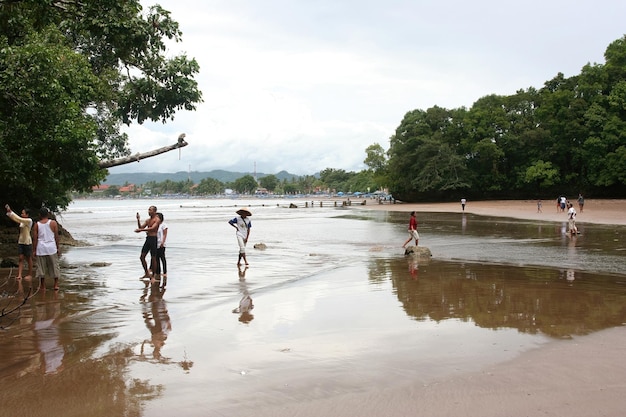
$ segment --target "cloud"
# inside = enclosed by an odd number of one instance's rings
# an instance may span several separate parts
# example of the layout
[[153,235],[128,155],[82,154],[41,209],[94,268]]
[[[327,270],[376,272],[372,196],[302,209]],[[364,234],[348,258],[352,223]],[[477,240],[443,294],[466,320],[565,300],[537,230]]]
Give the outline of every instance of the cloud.
[[202,70],[197,79],[205,101],[193,112],[181,112],[168,124],[154,123],[128,127],[132,152],[142,152],[175,143],[178,134],[185,132],[190,145],[179,152],[172,152],[135,164],[114,168],[110,172],[149,171],[165,172],[222,169],[252,172],[277,173],[280,169],[305,176],[329,167],[350,171],[364,169],[365,147],[377,142],[387,149],[391,137],[407,111],[438,106],[449,108],[468,107],[485,94],[512,94],[520,88],[540,87],[559,72],[572,77],[588,62],[603,62],[603,52],[611,42],[622,37],[626,4],[604,0],[572,6],[570,2],[533,0],[521,3],[479,0],[474,2],[390,0],[292,2],[285,0],[257,2],[180,1],[166,0],[158,2],[179,22],[184,42],[169,45],[169,54],[185,53],[197,59]]

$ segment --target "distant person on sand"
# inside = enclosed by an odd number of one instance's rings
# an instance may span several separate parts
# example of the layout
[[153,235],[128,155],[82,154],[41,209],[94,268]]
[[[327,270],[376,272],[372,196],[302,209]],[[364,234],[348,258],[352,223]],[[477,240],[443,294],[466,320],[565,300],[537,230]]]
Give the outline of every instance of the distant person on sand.
[[572,203],[569,203],[568,208],[568,233],[572,234],[576,234],[578,233],[577,228],[575,222],[576,216],[576,212],[574,208]]
[[566,197],[562,196],[560,198],[560,206],[561,212],[564,212],[566,207],[567,201]]
[[542,212],[542,201],[543,200],[539,199],[537,201],[537,212],[540,213]]
[[239,247],[239,253],[237,265],[240,267],[242,258],[246,266],[249,265],[246,256],[246,247],[251,231],[251,222],[249,218],[252,214],[247,208],[243,208],[235,212],[240,216],[229,220],[229,224],[236,229],[236,236]]
[[582,214],[583,211],[584,203],[584,199],[582,195],[583,194],[579,194],[577,201],[579,206],[579,209]]
[[462,198],[461,201],[462,211],[464,211],[466,203],[466,199],[464,198]]
[[[148,213],[149,217],[145,222],[141,223],[139,213],[136,214],[138,228],[134,230],[136,233],[143,232],[147,233],[145,241],[141,251],[140,260],[145,274],[140,278],[150,278],[152,284],[156,281],[153,274],[156,273],[157,253],[157,237],[160,220],[157,214],[157,206],[149,206]],[[151,256],[151,266],[149,270],[146,261],[146,257],[149,252]]]
[[58,225],[56,221],[49,218],[50,214],[48,208],[42,207],[40,210],[40,220],[34,225],[33,232],[33,249],[36,255],[37,269],[37,276],[40,282],[40,288],[45,292],[45,277],[50,275],[54,280],[54,290],[58,292],[59,288],[58,279],[59,281],[60,271],[58,259],[59,249],[59,242]]
[[167,277],[167,264],[165,252],[166,246],[166,242],[168,234],[168,227],[164,220],[163,214],[159,212],[157,215],[159,218],[160,222],[157,234],[157,253],[156,272],[160,275],[163,280],[163,285],[165,285]]
[[408,230],[409,232],[409,237],[402,247],[405,248],[407,244],[411,242],[411,240],[415,239],[415,245],[417,248],[419,239],[419,234],[417,230],[417,225],[416,214],[415,210],[410,213],[410,218]]
[[33,256],[31,230],[33,225],[33,221],[30,217],[29,212],[26,208],[22,209],[20,216],[13,212],[7,203],[5,206],[7,216],[15,222],[19,224],[18,251],[19,258],[18,263],[18,271],[16,280],[21,280],[22,278],[23,267],[26,262],[28,263],[28,275],[24,278],[28,279],[32,277],[33,273]]

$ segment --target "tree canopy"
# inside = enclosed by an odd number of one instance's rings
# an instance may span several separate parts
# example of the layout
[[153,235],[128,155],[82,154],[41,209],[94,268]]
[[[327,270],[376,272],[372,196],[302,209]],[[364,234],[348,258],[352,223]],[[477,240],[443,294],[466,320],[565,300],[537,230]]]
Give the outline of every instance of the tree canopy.
[[605,54],[606,64],[586,64],[579,74],[568,78],[560,73],[546,82],[541,89],[521,89],[511,96],[488,95],[477,100],[471,108],[445,109],[437,106],[424,110],[408,111],[390,140],[387,166],[390,191],[399,199],[409,201],[428,199],[457,199],[460,195],[475,198],[536,198],[567,193],[575,195],[581,192],[604,197],[626,197],[626,36],[608,45]]
[[198,62],[183,55],[166,57],[166,41],[180,41],[182,33],[168,11],[157,5],[144,11],[139,1],[93,0],[11,0],[0,2],[0,166],[4,181],[0,185],[0,194],[15,207],[36,208],[43,204],[54,210],[66,207],[70,200],[69,191],[87,191],[106,177],[107,171],[97,166],[100,161],[129,155],[128,138],[121,130],[123,124],[172,120],[177,110],[193,110],[202,97],[194,77],[199,71]]

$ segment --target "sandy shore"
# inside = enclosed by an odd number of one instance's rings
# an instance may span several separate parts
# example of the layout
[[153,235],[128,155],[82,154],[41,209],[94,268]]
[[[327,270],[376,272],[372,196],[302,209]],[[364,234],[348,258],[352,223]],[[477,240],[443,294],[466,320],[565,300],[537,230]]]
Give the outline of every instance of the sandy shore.
[[[567,340],[557,340],[539,348],[522,354],[514,360],[483,369],[479,372],[451,377],[426,385],[417,384],[394,388],[381,387],[373,391],[276,410],[264,410],[259,416],[281,415],[314,416],[326,415],[343,416],[496,416],[561,416],[578,417],[623,415],[626,408],[626,360],[626,328],[621,327]],[[464,211],[474,214],[551,221],[564,221],[567,215],[556,211],[556,205],[551,202],[543,202],[542,212],[537,212],[537,202],[528,200],[514,201],[488,201],[468,202]],[[626,200],[587,200],[583,213],[578,214],[578,222],[624,225],[626,221]],[[376,210],[447,212],[461,212],[460,203],[434,203],[430,204],[373,204],[359,207]]]
[[[496,201],[468,201],[464,212],[481,215],[509,217],[513,218],[546,221],[567,221],[567,214],[556,210],[556,201],[542,201],[542,211],[538,213],[536,200],[500,200]],[[578,205],[574,204],[577,214],[577,223],[585,222],[590,223],[626,225],[626,200],[592,200],[586,200],[582,213],[579,209]],[[379,210],[430,212],[462,212],[460,203],[415,203],[381,204],[371,203],[369,200],[365,206],[358,206],[366,209]]]
[[[229,415],[264,417],[304,417],[335,416],[339,417],[408,416],[483,416],[487,417],[556,416],[580,417],[597,416],[622,416],[626,407],[626,327],[619,327],[565,340],[554,340],[522,354],[509,361],[487,366],[475,372],[463,372],[428,382],[404,382],[389,386],[372,386],[351,394],[330,395],[324,399],[314,399],[296,404],[288,399],[280,406],[260,406],[252,412]],[[557,212],[553,202],[543,202],[543,212],[538,214],[536,200],[469,202],[464,210],[468,213],[534,220],[561,222],[566,221],[566,213]],[[625,208],[626,200],[587,200],[583,213],[578,214],[577,222],[622,225],[626,224]],[[351,206],[356,209],[431,212],[461,212],[460,203],[410,204],[378,204],[368,201],[366,206]],[[389,349],[388,356],[398,356],[397,350]],[[180,330],[180,321],[174,321],[175,329]],[[0,270],[6,278],[9,270]],[[326,387],[328,392],[332,392],[332,387]],[[174,343],[172,337],[168,343]]]

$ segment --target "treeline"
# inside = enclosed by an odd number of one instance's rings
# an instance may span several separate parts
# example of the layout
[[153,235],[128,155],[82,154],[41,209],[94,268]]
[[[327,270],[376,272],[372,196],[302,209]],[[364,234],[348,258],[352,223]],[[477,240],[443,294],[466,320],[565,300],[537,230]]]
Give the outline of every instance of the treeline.
[[[235,180],[224,182],[211,177],[204,178],[196,183],[190,179],[178,181],[169,180],[159,181],[148,181],[142,184],[135,184],[140,189],[139,194],[145,194],[148,189],[151,195],[181,194],[196,195],[214,195],[223,194],[228,189],[240,194],[253,194],[261,187],[274,194],[302,194],[347,192],[354,192],[358,191],[365,192],[379,190],[376,177],[371,170],[367,170],[359,172],[348,172],[344,170],[328,168],[320,172],[319,176],[307,175],[280,180],[275,174],[264,175],[257,180],[251,175],[247,174]],[[102,193],[106,196],[114,196],[123,194],[120,186],[111,185]],[[85,193],[77,195],[85,197]]]
[[435,106],[426,110],[414,110],[407,113],[391,138],[386,161],[379,171],[387,176],[390,189],[398,199],[408,201],[454,199],[464,196],[472,199],[495,198],[551,198],[561,194],[576,195],[580,192],[587,196],[602,197],[626,197],[626,36],[608,45],[605,54],[605,64],[586,64],[578,75],[567,78],[560,73],[539,89],[529,88],[508,96],[490,95],[480,99],[470,108],[447,109]]

